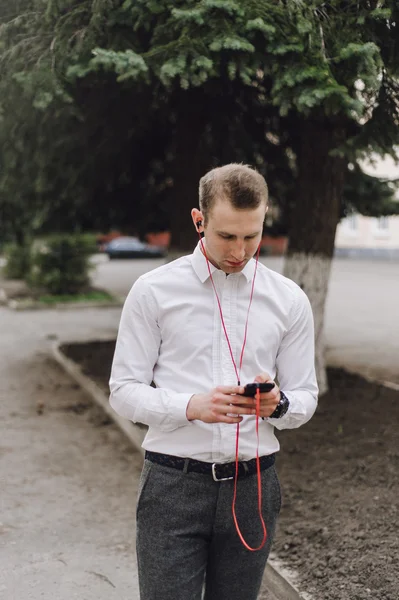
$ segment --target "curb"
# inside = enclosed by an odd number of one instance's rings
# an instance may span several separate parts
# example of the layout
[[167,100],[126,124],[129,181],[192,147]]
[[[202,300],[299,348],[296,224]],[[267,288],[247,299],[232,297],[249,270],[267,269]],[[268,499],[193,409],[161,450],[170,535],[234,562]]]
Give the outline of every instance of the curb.
[[80,387],[84,389],[92,399],[107,415],[119,428],[126,436],[134,448],[144,457],[144,449],[140,448],[144,437],[144,432],[129,421],[120,416],[114,411],[110,405],[107,397],[102,390],[96,383],[83,373],[80,367],[73,361],[65,356],[59,347],[69,342],[54,342],[52,345],[52,354],[57,363],[63,368]]
[[385,387],[391,389],[395,391],[399,391],[399,383],[393,382],[375,377],[366,374],[359,368],[351,368],[350,366],[339,364],[338,362],[332,361],[327,364],[328,367],[344,369],[347,373],[357,376],[359,376],[368,382],[377,385]]
[[16,300],[8,297],[4,288],[0,288],[0,306],[5,306],[15,311],[34,310],[71,310],[91,308],[119,308],[123,306],[124,302],[123,298],[115,297],[113,299],[101,302],[96,301],[78,302],[61,302],[48,305],[29,299]]
[[275,596],[277,600],[313,600],[309,594],[299,591],[295,585],[289,580],[290,576],[285,574],[285,569],[280,568],[279,561],[269,558],[266,567],[263,579],[263,586]]
[[56,303],[51,305],[46,305],[39,303],[32,302],[30,303],[25,303],[22,301],[10,300],[7,305],[11,309],[16,311],[33,310],[70,310],[94,308],[107,308],[122,307],[124,303],[120,301],[92,302],[60,303]]
[[[144,457],[144,450],[141,445],[144,438],[145,432],[126,419],[119,416],[111,407],[106,396],[103,391],[96,383],[83,373],[80,367],[73,361],[65,356],[60,348],[62,345],[73,342],[64,341],[62,342],[57,341],[52,344],[51,348],[53,357],[60,366],[70,375],[72,379],[84,389],[92,399],[120,429],[126,436],[134,448]],[[285,577],[283,571],[274,560],[270,559],[269,560],[265,570],[262,587],[264,586],[275,596],[277,600],[310,600],[310,596],[300,593],[296,586]]]
[[15,301],[11,301],[8,305],[9,308],[16,311],[33,310],[57,310],[61,311],[81,309],[98,308],[119,308],[123,306],[123,302],[108,302],[100,303],[96,302],[78,303],[74,304],[70,303],[59,303],[51,305],[22,305],[14,304]]
[[346,371],[355,375],[361,376],[364,379],[370,383],[377,385],[378,385],[391,389],[395,391],[399,391],[399,384],[397,383],[384,380],[377,379],[370,376],[364,374],[354,369],[346,368]]

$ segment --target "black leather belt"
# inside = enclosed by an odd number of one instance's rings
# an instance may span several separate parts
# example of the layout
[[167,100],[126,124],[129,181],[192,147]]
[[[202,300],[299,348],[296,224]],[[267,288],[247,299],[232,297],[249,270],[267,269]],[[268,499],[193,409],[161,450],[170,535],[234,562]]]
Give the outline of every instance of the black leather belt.
[[[192,472],[211,475],[215,481],[222,481],[234,479],[235,475],[236,466],[235,462],[223,463],[212,463],[186,458],[148,451],[145,451],[145,458],[150,461],[168,467],[173,468],[187,472]],[[256,458],[251,460],[239,462],[238,474],[239,478],[255,474],[256,472]],[[275,454],[260,457],[260,470],[264,471],[273,465],[275,461]]]

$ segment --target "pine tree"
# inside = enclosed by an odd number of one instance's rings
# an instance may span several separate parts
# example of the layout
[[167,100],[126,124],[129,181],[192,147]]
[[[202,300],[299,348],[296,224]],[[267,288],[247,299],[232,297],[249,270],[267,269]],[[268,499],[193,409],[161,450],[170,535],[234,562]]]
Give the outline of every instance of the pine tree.
[[[181,178],[175,180],[175,214],[179,215],[188,201],[204,161],[205,132],[215,124],[209,116],[213,102],[225,101],[228,114],[242,115],[247,122],[250,110],[262,133],[273,137],[275,146],[290,154],[295,178],[295,195],[291,200],[289,223],[290,240],[285,273],[296,281],[309,295],[315,315],[318,371],[321,390],[326,390],[322,339],[324,310],[336,229],[340,216],[348,163],[370,152],[391,153],[399,141],[398,30],[399,8],[395,0],[377,1],[333,0],[329,2],[288,0],[249,0],[244,3],[233,0],[170,1],[166,0],[127,0],[118,8],[111,2],[96,2],[96,11],[87,29],[109,30],[108,43],[94,50],[94,56],[89,62],[79,61],[70,72],[79,77],[101,69],[115,72],[118,81],[152,86],[159,105],[165,97],[173,97],[176,105],[176,153],[181,169]],[[181,229],[181,219],[177,218],[176,227]]]
[[[77,0],[73,1],[51,0],[45,3],[46,32],[51,32],[45,55],[58,85],[70,95],[82,116],[86,138],[95,154],[92,162],[100,168],[99,185],[103,187],[108,175],[107,188],[130,208],[122,190],[133,190],[118,183],[123,179],[135,184],[138,193],[163,189],[161,198],[168,198],[174,244],[183,249],[190,248],[195,238],[189,232],[188,210],[196,203],[198,179],[208,167],[234,160],[253,163],[266,175],[274,197],[284,204],[290,240],[285,272],[309,294],[315,315],[318,371],[321,390],[326,389],[322,338],[324,309],[337,224],[343,212],[343,198],[366,209],[365,194],[350,195],[350,182],[355,179],[368,189],[373,183],[357,169],[358,160],[371,153],[391,153],[399,142],[398,35],[399,8],[396,1],[318,0],[248,0],[244,3],[233,0]],[[91,194],[95,196],[94,168],[84,170]],[[383,197],[384,210],[395,210],[394,205]],[[353,175],[348,169],[348,165],[356,165]]]

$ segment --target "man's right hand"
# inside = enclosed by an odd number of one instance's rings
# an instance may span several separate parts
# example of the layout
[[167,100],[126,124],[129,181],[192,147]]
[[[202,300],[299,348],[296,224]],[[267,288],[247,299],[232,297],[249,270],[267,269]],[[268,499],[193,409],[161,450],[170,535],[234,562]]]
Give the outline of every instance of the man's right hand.
[[196,394],[192,396],[187,406],[186,415],[189,421],[196,420],[200,420],[207,423],[240,423],[243,419],[242,415],[254,415],[256,412],[256,403],[255,399],[239,395],[244,393],[244,386],[219,386],[207,393],[203,394]]

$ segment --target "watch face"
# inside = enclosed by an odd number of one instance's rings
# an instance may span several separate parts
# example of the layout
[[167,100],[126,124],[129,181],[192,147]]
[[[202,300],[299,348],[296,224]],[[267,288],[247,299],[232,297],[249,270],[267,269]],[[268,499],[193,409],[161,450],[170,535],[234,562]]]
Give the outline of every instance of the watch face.
[[275,410],[270,417],[273,418],[280,418],[285,415],[288,410],[290,402],[283,392],[280,391],[280,400]]
[[289,406],[290,403],[288,398],[286,397],[284,393],[280,392],[281,396],[281,412],[280,416],[284,416],[288,410]]

